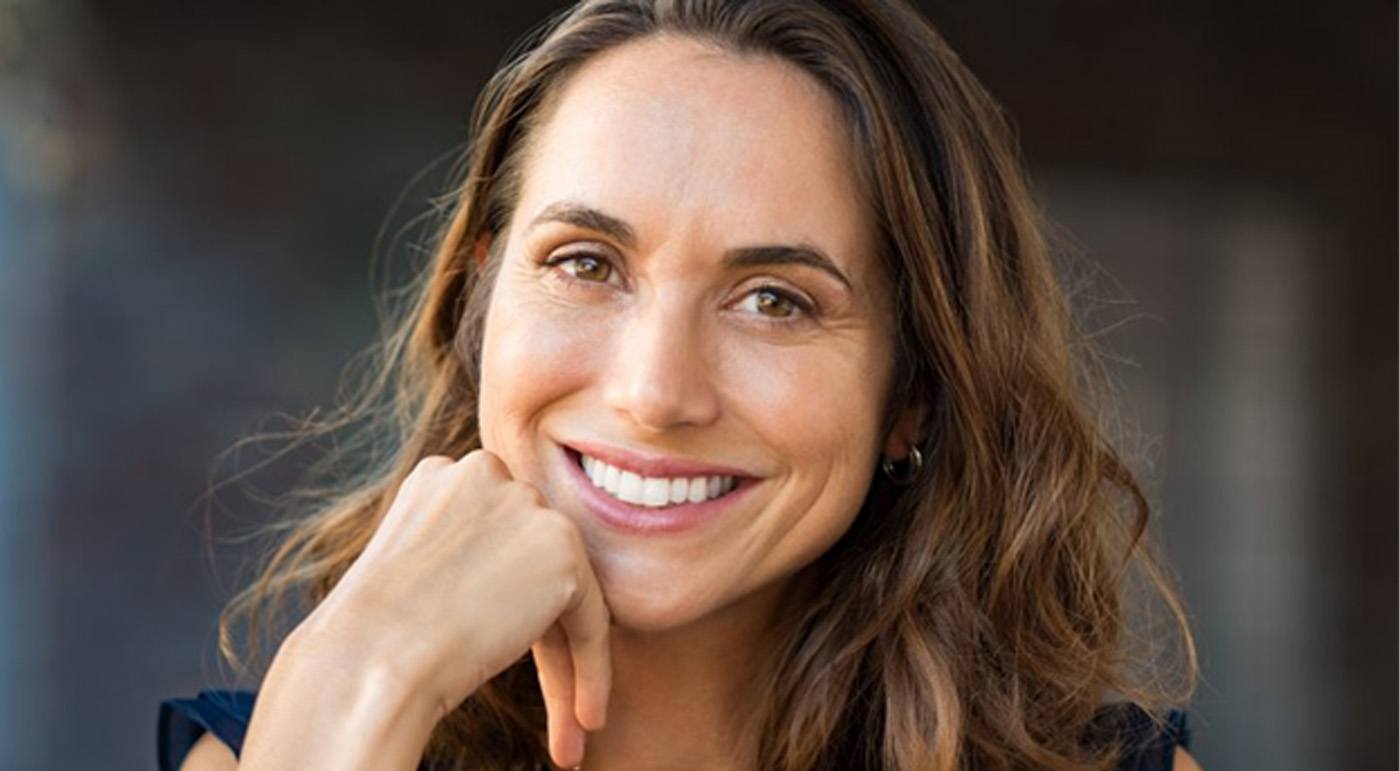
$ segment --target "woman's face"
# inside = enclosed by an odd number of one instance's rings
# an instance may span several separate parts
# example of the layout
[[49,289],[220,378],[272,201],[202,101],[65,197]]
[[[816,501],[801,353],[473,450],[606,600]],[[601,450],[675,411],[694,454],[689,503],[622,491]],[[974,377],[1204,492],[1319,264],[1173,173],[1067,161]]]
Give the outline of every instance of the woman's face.
[[893,369],[891,292],[877,264],[870,218],[863,206],[838,104],[810,76],[777,58],[725,54],[686,38],[664,36],[629,43],[592,58],[566,83],[533,139],[486,321],[479,410],[483,445],[578,523],[617,625],[638,629],[674,629],[780,583],[825,551],[851,525],[883,451],[900,458],[904,444],[878,436],[882,403]]

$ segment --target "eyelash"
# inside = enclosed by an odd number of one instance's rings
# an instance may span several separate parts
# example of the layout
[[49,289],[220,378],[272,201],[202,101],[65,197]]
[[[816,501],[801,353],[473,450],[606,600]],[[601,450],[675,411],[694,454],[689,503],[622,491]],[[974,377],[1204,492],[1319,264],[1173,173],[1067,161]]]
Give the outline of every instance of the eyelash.
[[[766,322],[776,326],[795,326],[803,324],[817,317],[817,311],[813,304],[794,293],[772,284],[765,284],[753,288],[748,294],[765,291],[775,295],[792,306],[796,311],[790,318],[765,316]],[[611,271],[617,271],[611,261],[600,255],[590,252],[571,252],[542,262],[544,267],[555,268],[565,263],[584,258],[593,259],[606,266]],[[571,286],[591,285],[585,288],[592,288],[601,282],[579,278],[566,270],[559,269],[555,271],[559,279]]]

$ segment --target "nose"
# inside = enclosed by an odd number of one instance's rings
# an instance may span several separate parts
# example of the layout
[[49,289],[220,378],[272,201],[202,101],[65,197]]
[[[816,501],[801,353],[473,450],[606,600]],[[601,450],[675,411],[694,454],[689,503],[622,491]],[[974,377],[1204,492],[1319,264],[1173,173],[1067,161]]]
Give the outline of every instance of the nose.
[[603,392],[606,404],[643,430],[658,432],[683,426],[699,426],[715,422],[719,413],[719,401],[712,379],[702,326],[687,303],[654,297],[649,302],[639,303],[617,331],[619,337],[610,358]]

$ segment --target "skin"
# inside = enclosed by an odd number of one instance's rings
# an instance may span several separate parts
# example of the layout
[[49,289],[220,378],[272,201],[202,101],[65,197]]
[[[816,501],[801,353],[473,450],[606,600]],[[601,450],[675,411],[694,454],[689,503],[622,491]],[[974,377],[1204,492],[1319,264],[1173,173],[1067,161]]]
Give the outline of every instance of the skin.
[[[588,768],[732,767],[725,749],[748,751],[752,738],[740,736],[756,661],[783,598],[799,590],[790,580],[849,528],[884,454],[902,459],[918,416],[911,410],[891,438],[876,435],[893,364],[890,293],[875,257],[870,216],[858,202],[856,173],[836,103],[810,76],[776,58],[727,54],[688,39],[657,37],[620,46],[591,60],[568,82],[532,144],[486,325],[480,410],[483,445],[578,524],[612,616],[613,683],[608,726],[588,738]],[[556,446],[582,438],[657,455],[736,466],[762,479],[743,504],[695,531],[657,537],[621,534],[597,522],[578,498]],[[813,246],[828,256],[851,285],[806,265],[725,267],[721,256],[731,248],[780,244]],[[626,222],[633,234],[630,243],[577,222],[535,221],[559,201],[585,205]],[[775,287],[817,307],[811,314],[763,294]],[[578,254],[596,259],[543,265],[553,259]]]
[[[585,769],[746,768],[757,738],[745,730],[752,689],[779,612],[806,592],[801,572],[850,526],[882,457],[904,458],[924,416],[916,407],[903,411],[889,437],[877,433],[892,368],[890,292],[875,260],[870,218],[858,203],[855,171],[837,106],[813,79],[780,59],[722,53],[687,38],[655,37],[611,49],[586,63],[565,85],[530,148],[487,319],[480,410],[483,448],[460,459],[431,456],[410,475],[365,551],[333,591],[284,644],[262,686],[244,750],[244,768],[413,768],[444,705],[455,704],[529,647],[542,668],[552,755],[561,766],[586,758]],[[603,527],[580,503],[556,445],[580,440],[598,441],[652,455],[737,466],[762,479],[745,502],[696,530],[663,536],[624,534]],[[807,265],[725,267],[721,256],[734,247],[805,244],[826,254],[850,285]],[[627,223],[631,240],[573,223],[535,220],[560,200],[586,205]],[[186,760],[185,769],[233,769],[232,755],[208,734]],[[818,308],[812,316],[759,290],[786,291]],[[1198,768],[1180,749],[1175,768]]]

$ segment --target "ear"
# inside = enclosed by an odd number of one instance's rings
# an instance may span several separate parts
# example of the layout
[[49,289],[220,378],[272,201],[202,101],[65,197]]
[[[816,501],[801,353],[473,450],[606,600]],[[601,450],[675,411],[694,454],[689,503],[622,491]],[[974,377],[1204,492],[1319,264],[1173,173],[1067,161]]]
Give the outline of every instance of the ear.
[[922,403],[905,407],[900,413],[884,445],[882,458],[894,461],[901,461],[910,454],[911,448],[922,441],[927,410]]
[[484,267],[489,250],[493,240],[493,234],[488,230],[483,230],[473,246],[473,256],[478,272]]

